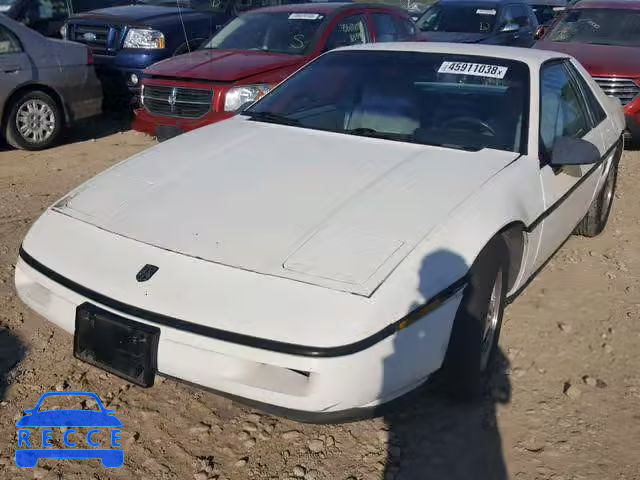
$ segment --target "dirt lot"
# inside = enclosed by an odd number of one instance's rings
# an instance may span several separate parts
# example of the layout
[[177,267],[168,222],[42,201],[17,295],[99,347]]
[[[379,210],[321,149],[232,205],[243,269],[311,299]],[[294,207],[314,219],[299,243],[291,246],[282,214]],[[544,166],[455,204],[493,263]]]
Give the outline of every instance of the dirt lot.
[[[229,479],[368,479],[435,480],[640,479],[640,277],[640,152],[626,152],[621,163],[618,192],[607,231],[597,239],[571,238],[507,312],[501,344],[501,360],[482,403],[464,407],[447,404],[429,385],[395,408],[387,417],[343,425],[323,426],[303,425],[257,412],[217,396],[162,379],[151,390],[142,390],[72,358],[72,337],[31,312],[16,298],[13,285],[13,269],[19,245],[30,224],[48,205],[78,183],[153,143],[150,139],[132,132],[117,133],[121,123],[113,119],[95,140],[91,124],[73,136],[67,145],[37,154],[0,149],[0,478],[106,478]],[[125,466],[117,470],[105,470],[97,460],[69,461],[42,461],[34,470],[19,470],[12,460],[17,443],[15,423],[25,408],[31,408],[42,393],[52,390],[84,390],[97,392],[124,423]]]

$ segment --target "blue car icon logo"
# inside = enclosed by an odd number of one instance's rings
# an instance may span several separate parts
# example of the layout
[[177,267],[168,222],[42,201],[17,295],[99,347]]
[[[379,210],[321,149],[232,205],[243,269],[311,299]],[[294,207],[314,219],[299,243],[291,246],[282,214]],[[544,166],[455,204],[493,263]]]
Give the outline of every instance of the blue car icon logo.
[[[111,468],[117,468],[122,466],[124,462],[124,454],[119,442],[122,423],[115,415],[114,410],[105,408],[100,399],[95,393],[76,391],[46,392],[40,398],[33,409],[25,409],[25,415],[15,424],[18,428],[18,447],[15,453],[15,464],[21,468],[31,468],[36,466],[39,459],[100,459],[104,467]],[[60,396],[83,396],[93,398],[100,411],[77,409],[64,409],[39,411],[42,403],[46,398]],[[95,448],[73,448],[77,443],[71,440],[73,435],[79,435],[73,427],[91,427],[86,436],[87,445]],[[54,428],[64,429],[63,439],[64,445],[69,448],[54,449],[50,439]],[[101,446],[99,442],[95,440],[95,435],[100,433],[102,429],[110,429],[110,449],[97,448]],[[35,434],[32,438],[30,428],[38,428],[47,427],[42,429],[41,441]]]

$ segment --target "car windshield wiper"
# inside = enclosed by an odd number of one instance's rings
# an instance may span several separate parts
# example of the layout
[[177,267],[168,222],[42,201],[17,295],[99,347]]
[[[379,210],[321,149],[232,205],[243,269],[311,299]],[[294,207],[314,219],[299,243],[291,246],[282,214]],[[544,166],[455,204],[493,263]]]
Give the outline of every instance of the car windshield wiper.
[[384,139],[400,141],[404,141],[411,140],[414,136],[411,134],[403,134],[387,132],[378,131],[374,129],[370,128],[354,128],[356,129],[343,130],[342,132],[346,134],[368,137]]
[[293,126],[297,126],[301,123],[298,120],[290,118],[289,117],[271,112],[265,111],[261,112],[251,111],[249,112],[243,112],[242,115],[248,116],[253,120],[261,121],[263,122],[280,124]]

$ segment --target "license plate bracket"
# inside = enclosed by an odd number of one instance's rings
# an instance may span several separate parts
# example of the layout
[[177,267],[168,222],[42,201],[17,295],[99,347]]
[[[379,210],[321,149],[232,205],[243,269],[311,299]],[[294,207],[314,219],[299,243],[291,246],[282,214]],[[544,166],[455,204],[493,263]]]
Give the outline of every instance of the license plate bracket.
[[74,343],[74,356],[83,361],[114,374],[137,385],[144,387],[152,387],[157,369],[157,353],[160,334],[160,328],[131,320],[117,315],[88,303],[84,303],[76,308]]

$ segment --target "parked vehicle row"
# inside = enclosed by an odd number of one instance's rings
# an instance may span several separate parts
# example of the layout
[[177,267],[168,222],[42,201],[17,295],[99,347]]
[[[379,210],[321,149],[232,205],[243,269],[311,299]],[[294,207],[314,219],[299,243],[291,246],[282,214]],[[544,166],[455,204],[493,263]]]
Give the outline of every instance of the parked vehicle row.
[[[320,3],[298,4],[293,0],[284,5],[256,10],[251,2],[240,0],[213,1],[205,0],[139,0],[136,4],[106,8],[72,16],[62,27],[64,37],[89,47],[108,105],[123,99],[127,104],[133,95],[141,105],[135,112],[134,128],[163,139],[233,116],[238,110],[259,98],[303,65],[330,49],[361,43],[417,40],[432,42],[479,43],[539,48],[566,52],[579,59],[607,93],[619,97],[626,111],[629,135],[640,138],[640,71],[636,59],[639,47],[639,8],[634,2],[588,0],[567,6],[563,0],[535,0],[531,5],[523,0],[441,0],[435,3],[414,24],[407,11],[388,6],[344,3]],[[63,4],[77,9],[88,8],[93,0],[16,0],[9,12],[15,13],[29,5],[37,5],[40,16]],[[4,72],[1,81],[15,85],[16,75]],[[544,38],[535,11],[547,30]],[[22,146],[41,148],[34,140]],[[242,9],[250,11],[235,17]]]

